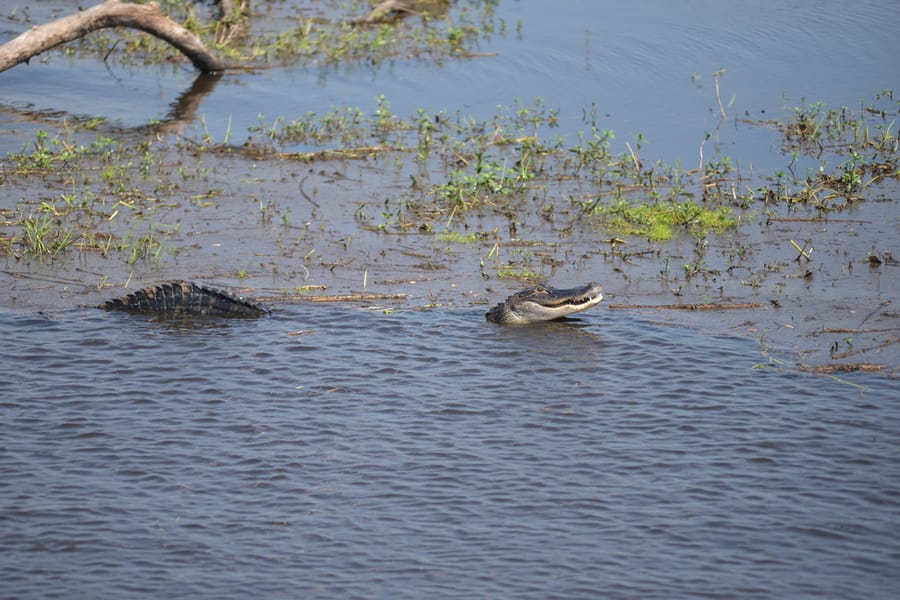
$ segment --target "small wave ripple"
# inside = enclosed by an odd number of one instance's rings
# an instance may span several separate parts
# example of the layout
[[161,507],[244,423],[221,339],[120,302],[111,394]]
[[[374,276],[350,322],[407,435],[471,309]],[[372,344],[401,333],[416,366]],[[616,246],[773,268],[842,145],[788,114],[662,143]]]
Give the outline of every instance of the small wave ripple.
[[865,391],[832,380],[755,370],[756,346],[743,340],[708,336],[635,317],[598,311],[578,321],[514,328],[485,324],[479,311],[372,313],[346,307],[289,308],[269,319],[228,323],[155,322],[140,317],[79,311],[49,319],[0,317],[4,371],[0,383],[0,556],[4,564],[3,596],[231,597],[618,597],[673,598],[703,595],[757,598],[796,596],[887,597],[900,551],[897,534],[900,416],[891,382],[864,378]]

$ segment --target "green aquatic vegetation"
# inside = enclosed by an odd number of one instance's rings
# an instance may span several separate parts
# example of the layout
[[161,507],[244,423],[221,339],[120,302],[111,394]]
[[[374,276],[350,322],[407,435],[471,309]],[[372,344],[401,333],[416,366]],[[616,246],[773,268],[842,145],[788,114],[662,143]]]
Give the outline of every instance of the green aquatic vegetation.
[[711,232],[721,232],[738,227],[738,219],[732,216],[732,208],[723,206],[714,208],[703,207],[691,200],[682,202],[670,201],[651,203],[632,203],[625,199],[621,199],[608,206],[596,206],[593,213],[601,216],[605,227],[621,235],[630,235],[644,237],[654,241],[665,241],[673,238],[678,230],[686,230],[695,236],[702,237]]
[[458,169],[451,172],[448,183],[434,187],[434,196],[442,200],[446,200],[462,208],[466,208],[485,200],[492,195],[516,193],[524,190],[524,185],[531,177],[530,173],[524,173],[516,169],[511,169],[507,166],[508,160],[501,164],[493,157],[487,158],[479,151],[475,156],[475,161],[471,170]]
[[497,277],[500,279],[514,279],[528,281],[534,281],[540,279],[541,277],[540,273],[534,270],[514,265],[502,265],[497,268]]
[[877,164],[884,160],[891,160],[895,167],[898,141],[894,132],[900,101],[895,101],[892,92],[885,92],[876,96],[875,100],[868,103],[862,101],[856,110],[846,106],[829,109],[822,101],[794,108],[793,118],[782,126],[786,151],[796,151],[809,156],[820,157],[827,155],[843,156],[852,155],[858,160]]
[[488,234],[484,232],[478,232],[462,233],[454,231],[445,231],[434,234],[435,240],[440,242],[452,244],[473,244],[487,240]]
[[611,167],[615,166],[620,161],[611,153],[611,145],[615,138],[614,130],[602,130],[598,123],[598,108],[594,103],[589,110],[585,110],[582,116],[582,120],[589,129],[589,136],[582,131],[578,132],[578,143],[567,150],[574,158],[573,172],[577,176],[583,169],[599,180],[605,179]]
[[41,214],[25,217],[22,222],[23,228],[22,244],[25,252],[37,256],[47,256],[53,259],[62,251],[72,245],[78,239],[78,234],[73,229],[62,226],[56,221],[53,214],[44,210]]
[[892,123],[887,128],[887,139],[884,135],[873,137],[868,121],[874,115],[886,119],[890,111],[896,114],[896,105],[890,109],[880,106],[862,104],[858,110],[843,106],[836,108],[828,108],[824,101],[793,108],[793,119],[785,124],[783,128],[786,149],[799,151],[809,155],[817,155],[827,151],[842,153],[851,147],[861,149],[869,147],[877,148],[890,141],[890,131]]
[[[792,158],[785,171],[779,171],[769,184],[758,188],[756,197],[766,203],[784,203],[790,205],[808,205],[824,212],[838,210],[861,198],[867,188],[885,179],[900,177],[900,146],[895,131],[900,102],[895,101],[891,90],[877,94],[872,102],[863,102],[855,109],[845,106],[830,108],[823,102],[816,102],[793,108],[790,119],[783,123],[775,123],[784,138],[783,151]],[[807,167],[805,176],[794,175],[795,166],[804,157],[819,163]]]
[[14,170],[20,175],[43,172],[48,170],[61,171],[76,169],[80,161],[87,160],[94,160],[109,161],[118,150],[116,142],[107,136],[98,136],[94,142],[87,146],[73,139],[67,130],[63,130],[51,138],[50,134],[40,128],[35,134],[35,141],[16,153],[9,153],[7,158],[14,166]]
[[[595,202],[581,203],[589,214],[608,202],[610,195],[616,203],[641,197],[650,206],[700,197],[715,217],[706,221],[703,211],[691,216],[689,231],[729,227],[717,207],[750,208],[757,198],[769,202],[808,203],[828,211],[840,206],[834,202],[835,195],[853,199],[864,189],[897,168],[891,116],[887,111],[862,113],[883,119],[878,155],[851,150],[834,169],[824,163],[803,182],[787,177],[800,150],[791,150],[792,163],[775,178],[775,185],[751,189],[735,158],[721,154],[704,163],[699,172],[672,167],[661,161],[645,166],[639,155],[646,140],[640,135],[632,142],[624,142],[628,152],[613,154],[611,146],[616,134],[599,126],[595,106],[582,115],[589,134],[580,133],[574,146],[567,145],[564,139],[549,137],[559,118],[557,111],[547,108],[539,97],[530,107],[516,100],[509,106],[499,105],[494,116],[480,121],[459,112],[432,114],[422,108],[407,118],[392,113],[388,99],[378,95],[373,111],[352,107],[336,107],[322,116],[311,112],[293,120],[279,118],[270,124],[263,121],[255,129],[274,145],[295,143],[346,146],[325,152],[295,153],[291,157],[308,160],[361,157],[387,151],[394,152],[397,174],[407,172],[423,206],[428,199],[460,209],[482,206],[502,207],[529,189],[551,189],[557,183],[567,181],[587,182],[598,189]],[[663,240],[677,233],[669,222],[639,214],[628,215],[620,204],[612,206],[618,213],[608,220],[621,231],[630,231]],[[397,153],[415,152],[415,171],[408,171]],[[445,168],[444,183],[428,185],[440,168]],[[552,212],[543,215],[552,221]]]
[[[354,19],[366,13],[369,7],[357,2],[347,3],[342,0],[325,0],[313,4],[288,1],[280,3],[249,3],[220,19],[215,5],[198,4],[177,0],[167,0],[162,3],[162,12],[200,38],[203,43],[225,61],[249,66],[257,64],[294,64],[315,61],[319,64],[364,63],[373,65],[400,58],[436,60],[473,56],[482,41],[495,35],[498,30],[494,13],[494,2],[490,0],[453,4],[438,2],[405,19],[368,25],[354,23]],[[99,56],[133,65],[137,62],[156,64],[184,59],[172,46],[150,35],[130,28],[95,32],[65,46],[63,53]]]
[[133,265],[140,261],[150,260],[158,263],[165,257],[168,250],[167,243],[169,238],[179,230],[179,225],[168,225],[156,222],[150,222],[146,233],[140,233],[128,232],[120,241],[117,246],[118,251],[124,256],[126,264]]
[[[175,141],[116,142],[109,132],[86,131],[69,122],[58,135],[41,131],[22,151],[7,156],[2,177],[45,181],[53,193],[21,200],[12,212],[5,212],[0,252],[11,255],[27,248],[29,253],[58,256],[66,247],[100,251],[131,264],[143,260],[162,260],[179,249],[173,246],[174,231],[159,223],[166,213],[185,204],[198,211],[219,206],[208,199],[231,194],[205,182],[219,176],[201,163],[205,153],[235,161],[297,160],[312,161],[367,159],[399,181],[412,180],[412,188],[389,192],[400,204],[364,200],[355,216],[360,229],[396,234],[414,231],[433,235],[437,244],[480,244],[488,241],[482,234],[434,233],[454,225],[473,226],[473,218],[498,220],[514,240],[533,231],[536,222],[566,237],[580,227],[602,226],[619,236],[642,237],[659,243],[683,235],[701,237],[738,228],[741,216],[763,201],[765,214],[777,214],[779,205],[834,211],[868,196],[874,183],[897,174],[896,109],[886,95],[877,110],[868,104],[855,113],[859,122],[816,106],[802,119],[818,124],[819,140],[832,121],[844,119],[843,132],[860,147],[831,143],[811,167],[799,147],[788,151],[786,166],[770,179],[741,172],[739,157],[715,156],[690,170],[641,159],[643,136],[623,142],[628,151],[613,153],[614,132],[601,127],[594,107],[583,114],[586,129],[573,144],[554,133],[560,115],[537,98],[531,106],[515,100],[482,120],[458,111],[430,112],[422,108],[405,117],[394,113],[388,98],[379,94],[368,108],[336,106],[325,112],[260,120],[251,130],[259,144],[243,147],[215,141],[207,131],[197,131],[198,141],[182,136]],[[261,198],[246,205],[255,222],[291,227],[287,205]],[[516,256],[505,262],[494,256],[487,276],[533,277],[535,258]],[[682,276],[709,275],[711,271],[700,258],[686,267]],[[320,152],[283,152],[291,144],[326,147]],[[159,225],[150,231],[134,225],[149,220]],[[740,249],[733,249],[731,262],[742,260]],[[493,222],[470,229],[497,227]],[[802,179],[793,173],[807,167]],[[284,241],[285,252],[296,251]]]
[[36,140],[21,152],[9,154],[3,166],[6,174],[19,178],[24,189],[47,191],[50,195],[25,195],[14,202],[16,207],[3,210],[7,218],[0,225],[1,253],[16,256],[26,255],[55,258],[66,250],[75,249],[83,252],[98,251],[106,256],[118,252],[129,262],[148,257],[161,258],[165,254],[155,242],[160,238],[158,230],[144,236],[128,234],[121,238],[119,231],[131,226],[133,219],[152,217],[157,210],[178,205],[169,198],[179,189],[169,182],[171,174],[157,147],[147,142],[121,145],[106,134],[96,135],[93,142],[86,141],[69,122],[56,136],[41,130],[36,133]]
[[556,147],[543,142],[537,132],[557,126],[558,112],[543,107],[541,99],[537,98],[533,107],[525,107],[517,100],[512,107],[498,106],[496,114],[487,120],[478,120],[458,112],[450,114],[444,111],[434,114],[422,109],[407,117],[392,113],[389,99],[382,95],[375,98],[375,109],[370,112],[358,107],[333,107],[325,114],[309,112],[293,119],[277,118],[270,122],[260,114],[258,124],[250,127],[250,131],[275,147],[292,144],[319,146],[339,144],[348,147],[374,147],[402,152],[415,152],[417,165],[424,166],[432,159],[441,158],[447,166],[467,166],[479,153],[485,154],[489,148],[499,148],[497,155],[504,151],[520,170],[520,179],[528,170],[540,168],[540,157],[556,152]]
[[386,106],[386,100],[382,100],[374,116],[367,115],[358,107],[334,107],[322,116],[314,112],[308,112],[298,118],[286,123],[281,117],[269,124],[265,121],[263,116],[259,115],[259,124],[248,128],[251,133],[260,134],[268,143],[298,143],[314,145],[322,145],[330,143],[339,143],[347,146],[370,144],[373,138],[373,133],[380,127],[385,130],[393,117]]

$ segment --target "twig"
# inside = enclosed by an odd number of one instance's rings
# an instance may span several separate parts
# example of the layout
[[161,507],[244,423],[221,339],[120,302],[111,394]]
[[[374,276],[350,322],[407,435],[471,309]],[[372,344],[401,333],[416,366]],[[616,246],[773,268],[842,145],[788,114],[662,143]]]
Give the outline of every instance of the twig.
[[826,327],[820,330],[812,332],[810,335],[814,336],[824,334],[859,334],[880,333],[884,333],[898,330],[898,328],[865,329],[855,328],[830,328]]
[[[810,257],[806,250],[807,246],[809,245],[809,241],[805,242],[804,246],[801,248],[795,241],[791,239],[790,242],[793,246],[799,253],[795,261],[799,262],[801,256],[807,259],[807,261],[811,261]],[[813,249],[811,247],[809,251],[810,253]]]
[[404,293],[394,294],[372,293],[351,293],[353,294],[322,296],[311,296],[297,299],[306,300],[312,302],[353,302],[364,301],[387,300],[403,300],[408,296]]
[[759,303],[696,303],[692,304],[668,304],[654,305],[632,304],[612,304],[608,305],[609,308],[618,310],[625,309],[641,309],[674,310],[709,311],[726,310],[763,309],[766,305]]
[[699,148],[699,159],[698,172],[701,173],[703,172],[704,154],[704,146],[706,142],[709,138],[708,134],[701,142]]
[[717,100],[722,118],[722,120],[727,120],[728,118],[723,106],[720,95],[719,84],[719,77],[725,73],[725,69],[721,69],[713,74],[715,86],[715,91]]
[[637,170],[640,171],[641,169],[641,164],[639,160],[635,154],[630,144],[626,140],[626,146],[631,156],[633,162]]
[[299,183],[299,190],[303,198],[305,199],[317,208],[320,208],[320,204],[313,200],[304,189],[304,184],[311,175],[308,174],[302,178]]

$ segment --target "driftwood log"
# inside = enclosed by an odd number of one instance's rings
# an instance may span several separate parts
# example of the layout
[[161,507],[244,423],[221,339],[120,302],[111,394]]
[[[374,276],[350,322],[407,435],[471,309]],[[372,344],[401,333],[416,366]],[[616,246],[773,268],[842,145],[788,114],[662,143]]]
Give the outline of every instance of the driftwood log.
[[434,15],[446,15],[450,0],[384,0],[374,6],[368,15],[355,18],[350,20],[351,25],[371,25],[395,21],[406,16],[421,14],[426,11]]
[[666,310],[707,311],[742,310],[766,308],[764,304],[756,303],[693,303],[691,304],[658,304],[654,305],[634,304],[609,304],[608,309],[643,309]]
[[128,3],[117,0],[107,0],[88,9],[43,25],[33,27],[0,47],[0,73],[27,60],[34,56],[99,29],[114,27],[128,27],[146,32],[170,44],[186,55],[196,68],[207,73],[223,71],[227,66],[209,52],[196,36],[161,13],[158,3],[138,4]]

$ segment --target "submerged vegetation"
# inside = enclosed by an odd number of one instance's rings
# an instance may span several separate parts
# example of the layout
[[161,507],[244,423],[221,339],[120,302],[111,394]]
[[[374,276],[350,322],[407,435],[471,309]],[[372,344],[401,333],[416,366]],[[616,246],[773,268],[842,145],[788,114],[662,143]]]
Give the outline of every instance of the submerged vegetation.
[[608,228],[621,235],[633,235],[647,238],[654,241],[668,241],[680,230],[685,230],[701,237],[710,232],[723,232],[736,227],[739,222],[732,216],[732,209],[726,205],[715,208],[703,207],[692,200],[681,202],[672,201],[649,204],[633,204],[623,199],[608,206],[595,208],[596,213],[605,216]]

